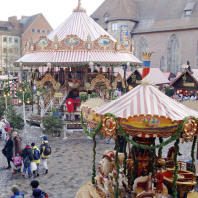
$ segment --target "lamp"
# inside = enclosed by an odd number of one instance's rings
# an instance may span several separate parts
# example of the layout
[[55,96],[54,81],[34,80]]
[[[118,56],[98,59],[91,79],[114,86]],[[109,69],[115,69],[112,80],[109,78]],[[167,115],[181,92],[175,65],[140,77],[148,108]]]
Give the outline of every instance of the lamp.
[[27,99],[27,103],[29,104],[30,103],[30,99],[28,97]]
[[93,62],[89,62],[89,66],[91,67],[95,64]]

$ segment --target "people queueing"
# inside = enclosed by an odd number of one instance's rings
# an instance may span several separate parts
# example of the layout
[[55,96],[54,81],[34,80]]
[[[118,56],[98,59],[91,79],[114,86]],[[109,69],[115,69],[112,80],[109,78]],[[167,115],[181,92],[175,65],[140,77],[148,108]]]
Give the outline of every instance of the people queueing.
[[[22,139],[15,130],[13,133],[12,131],[12,136],[14,145],[13,149],[14,148],[13,152],[14,156],[18,156],[19,157],[22,153]],[[14,166],[13,169],[12,174],[14,174],[18,172],[21,172],[21,166]]]
[[10,133],[8,133],[7,132],[6,137],[5,152],[8,164],[8,167],[5,169],[11,169],[11,166],[10,162],[12,161],[13,155],[13,141]]
[[39,188],[39,182],[36,180],[34,180],[31,182],[32,194],[30,198],[48,198],[48,194],[43,191]]
[[21,194],[19,188],[19,186],[18,185],[14,185],[11,187],[11,191],[12,195],[10,198],[24,198],[24,194]]
[[51,147],[49,143],[48,142],[48,138],[47,136],[43,136],[43,140],[40,146],[40,151],[42,163],[46,174],[48,173],[48,170],[47,161],[51,153]]
[[22,154],[21,155],[23,159],[23,163],[24,167],[23,166],[23,171],[22,175],[25,176],[26,176],[26,171],[28,168],[28,176],[30,177],[32,176],[31,171],[31,161],[33,160],[33,156],[31,147],[30,146],[28,142],[25,147],[22,151]]
[[33,162],[35,162],[37,166],[37,170],[35,171],[33,171],[33,175],[36,175],[38,178],[39,174],[39,170],[40,158],[40,152],[39,148],[34,144],[36,143],[31,143],[31,145],[33,156]]

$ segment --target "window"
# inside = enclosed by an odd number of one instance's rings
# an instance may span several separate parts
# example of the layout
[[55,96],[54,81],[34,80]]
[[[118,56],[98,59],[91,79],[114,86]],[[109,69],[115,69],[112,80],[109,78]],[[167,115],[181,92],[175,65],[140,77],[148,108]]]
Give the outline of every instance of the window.
[[4,65],[7,65],[7,59],[4,59]]
[[14,42],[16,43],[20,42],[18,40],[18,38],[14,38]]
[[108,20],[109,14],[107,13],[105,13],[104,18],[105,24]]
[[35,33],[35,29],[32,29],[32,33]]
[[176,35],[177,34],[174,34],[170,37],[167,50],[167,69],[168,71],[173,73],[176,74],[178,72],[180,64],[180,60],[179,47],[179,41]]
[[165,59],[163,55],[160,59],[160,70],[162,71],[166,71]]
[[48,35],[50,32],[50,30],[47,30]]
[[186,16],[190,16],[192,11],[190,10],[186,10],[185,13]]
[[142,54],[142,52],[148,52],[149,51],[148,44],[145,38],[143,37],[142,36],[138,42],[137,47],[137,57],[142,61],[143,61]]
[[47,33],[45,32],[47,31],[43,30],[43,34]]
[[7,37],[3,37],[3,42],[7,42]]
[[11,37],[9,37],[9,43],[13,43],[13,38]]
[[117,31],[118,29],[118,23],[112,23],[112,31]]
[[3,52],[4,54],[7,53],[7,48],[3,48]]
[[37,33],[40,33],[41,32],[39,28],[37,31]]

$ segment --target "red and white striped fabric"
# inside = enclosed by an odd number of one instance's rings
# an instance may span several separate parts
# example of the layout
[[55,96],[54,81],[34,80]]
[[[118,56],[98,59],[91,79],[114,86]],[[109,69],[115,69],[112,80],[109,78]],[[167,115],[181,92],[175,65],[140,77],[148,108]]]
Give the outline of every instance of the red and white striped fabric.
[[115,42],[117,41],[107,32],[100,26],[90,17],[84,12],[73,12],[71,16],[68,18],[61,24],[52,32],[46,37],[52,41],[54,41],[54,36],[56,35],[58,36],[58,40],[60,41],[66,38],[67,35],[75,35],[77,36],[84,41],[88,40],[87,39],[88,34],[89,35],[91,36],[91,40],[93,41],[97,39],[101,36],[107,35]]
[[126,118],[133,115],[145,114],[167,116],[167,117],[172,119],[173,120],[183,120],[185,117],[190,116],[194,116],[198,119],[198,112],[195,111],[177,102],[164,94],[152,85],[139,85],[121,97],[101,107],[97,108],[94,109],[96,113],[103,115],[103,114],[108,113],[112,113],[121,118]]
[[46,64],[45,63],[49,62],[54,63],[59,63],[64,66],[68,66],[72,63],[77,63],[81,64],[83,63],[87,63],[91,61],[97,63],[104,63],[104,65],[109,64],[113,65],[117,65],[128,62],[135,64],[141,64],[141,61],[140,61],[131,53],[114,52],[108,51],[88,51],[84,50],[86,51],[57,51],[41,52],[37,52],[29,54],[24,55],[23,57],[16,61],[17,62],[21,62],[25,63],[29,65],[36,65],[42,63]]

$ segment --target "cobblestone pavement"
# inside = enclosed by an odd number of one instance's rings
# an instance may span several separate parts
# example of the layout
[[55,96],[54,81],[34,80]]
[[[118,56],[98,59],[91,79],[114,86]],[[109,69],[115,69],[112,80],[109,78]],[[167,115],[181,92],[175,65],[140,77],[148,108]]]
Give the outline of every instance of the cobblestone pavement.
[[[40,177],[36,178],[39,180],[41,188],[48,193],[50,198],[74,198],[77,191],[82,186],[91,179],[92,165],[92,140],[88,139],[86,135],[82,132],[75,132],[71,134],[67,134],[68,139],[64,140],[60,138],[54,138],[48,139],[52,147],[52,154],[48,162],[49,166],[49,172],[47,175],[42,172],[42,164],[41,167],[41,172]],[[26,179],[22,178],[21,174],[12,175],[10,170],[5,170],[7,163],[6,158],[0,153],[0,198],[10,198],[10,189],[13,184],[19,185],[21,192],[25,194],[25,198],[29,198],[31,194],[30,181],[31,183],[32,178]],[[23,138],[23,145],[24,147],[26,142],[35,142],[38,147],[42,139],[41,136],[42,136],[41,129],[36,127],[27,127],[28,134],[23,134],[21,131],[21,135]],[[97,143],[97,147],[96,164],[101,159],[104,151],[114,148],[114,141],[110,144],[106,143],[106,139],[102,139],[98,136]],[[190,152],[192,143],[186,143],[180,146],[183,156],[179,158],[186,161],[190,159]],[[170,146],[170,145],[165,148],[163,152],[164,156],[166,156],[167,150]],[[0,142],[0,149],[4,148],[3,147],[3,141]]]

